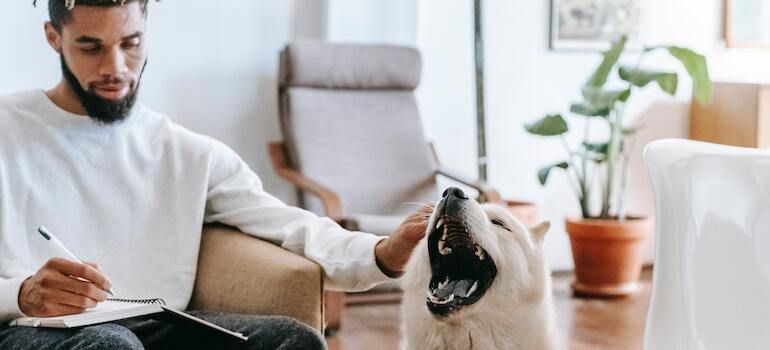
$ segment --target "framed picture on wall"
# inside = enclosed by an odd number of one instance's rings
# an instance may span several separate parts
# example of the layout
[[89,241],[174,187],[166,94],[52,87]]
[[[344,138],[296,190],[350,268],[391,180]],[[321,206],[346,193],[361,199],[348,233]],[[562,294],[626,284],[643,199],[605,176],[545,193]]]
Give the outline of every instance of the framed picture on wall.
[[638,47],[640,20],[640,0],[551,0],[550,49],[559,49],[603,50],[609,48],[610,42],[623,34],[628,35],[630,47]]
[[739,47],[755,47],[770,48],[770,1],[764,0],[724,0],[724,21],[725,37],[727,46],[732,48]]

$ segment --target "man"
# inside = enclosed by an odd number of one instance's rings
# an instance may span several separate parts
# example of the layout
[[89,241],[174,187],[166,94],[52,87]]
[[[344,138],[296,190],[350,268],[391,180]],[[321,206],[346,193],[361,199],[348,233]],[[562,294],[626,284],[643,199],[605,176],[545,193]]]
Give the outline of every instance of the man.
[[[145,47],[147,0],[49,0],[50,21],[44,25],[48,43],[60,56],[63,78],[53,89],[23,92],[0,98],[0,323],[21,316],[50,316],[80,313],[106,299],[111,288],[122,298],[161,297],[173,308],[186,308],[195,278],[201,225],[206,222],[222,222],[306,256],[321,265],[332,288],[361,291],[401,273],[412,249],[424,234],[423,213],[414,213],[389,239],[345,231],[329,219],[286,205],[263,191],[260,180],[232,150],[213,139],[190,132],[135,101],[147,57]],[[220,348],[185,328],[159,322],[131,320],[70,330],[0,326],[0,348],[26,349],[119,348]],[[250,336],[249,348],[325,348],[322,336],[308,327],[286,318],[192,312],[202,318]],[[100,266],[51,257],[55,253],[34,230],[44,224],[83,258]]]

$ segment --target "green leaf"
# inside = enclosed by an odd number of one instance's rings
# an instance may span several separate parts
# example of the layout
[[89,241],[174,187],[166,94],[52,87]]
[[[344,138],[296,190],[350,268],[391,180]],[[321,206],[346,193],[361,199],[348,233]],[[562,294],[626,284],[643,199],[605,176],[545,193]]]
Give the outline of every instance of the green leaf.
[[627,39],[628,38],[624,35],[617,40],[613,42],[611,48],[603,54],[603,60],[586,83],[586,85],[600,87],[605,84],[612,69],[617,62],[624,49]]
[[586,151],[603,154],[606,154],[608,149],[608,143],[604,142],[605,143],[596,143],[584,142],[583,145],[586,150]]
[[619,67],[619,75],[621,79],[639,87],[643,87],[653,81],[657,83],[661,89],[670,95],[674,95],[676,93],[678,82],[678,77],[676,73],[651,71],[635,69],[624,67]]
[[566,122],[559,113],[553,115],[549,115],[534,123],[525,126],[526,131],[533,134],[543,136],[550,136],[559,135],[568,132],[568,126]]
[[582,89],[582,93],[584,98],[594,109],[598,110],[606,108],[610,110],[612,109],[617,101],[625,102],[629,98],[631,91],[630,89],[618,90],[605,90],[600,87],[588,86],[584,86]]
[[548,177],[551,170],[552,169],[556,167],[564,169],[568,169],[568,163],[563,161],[563,162],[556,163],[542,168],[538,171],[538,178],[540,182],[541,185],[545,185]]
[[685,48],[671,46],[667,48],[670,54],[679,60],[685,68],[690,76],[693,80],[693,89],[697,100],[703,104],[707,104],[710,102],[712,94],[712,83],[709,77],[708,69],[705,57],[689,49]]
[[601,163],[607,160],[607,153],[609,148],[609,144],[607,142],[599,143],[583,142],[584,151],[583,152],[582,157],[589,159],[597,163]]
[[570,112],[580,115],[592,117],[593,116],[598,116],[605,117],[609,115],[610,109],[605,107],[606,108],[597,108],[585,103],[573,103],[570,108]]

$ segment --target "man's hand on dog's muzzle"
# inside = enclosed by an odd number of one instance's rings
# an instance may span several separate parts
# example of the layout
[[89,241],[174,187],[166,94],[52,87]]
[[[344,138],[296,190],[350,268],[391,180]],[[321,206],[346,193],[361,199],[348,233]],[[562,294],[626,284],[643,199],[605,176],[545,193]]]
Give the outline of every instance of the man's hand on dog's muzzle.
[[388,276],[393,278],[398,277],[402,274],[413,250],[426,233],[428,221],[433,210],[433,205],[425,206],[409,215],[400,225],[393,234],[378,243],[375,249],[375,254],[378,267]]

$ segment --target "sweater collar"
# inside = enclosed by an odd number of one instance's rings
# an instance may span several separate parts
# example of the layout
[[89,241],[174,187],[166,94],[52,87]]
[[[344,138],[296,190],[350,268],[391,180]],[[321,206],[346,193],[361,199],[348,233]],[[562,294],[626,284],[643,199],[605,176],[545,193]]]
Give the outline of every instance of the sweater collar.
[[63,128],[81,131],[100,133],[113,131],[127,126],[134,123],[140,114],[140,111],[144,108],[142,104],[137,102],[132,109],[129,115],[123,120],[107,125],[99,123],[88,116],[69,112],[61,108],[52,101],[46,94],[44,90],[40,89],[35,91],[37,95],[44,113],[43,117],[49,122]]

